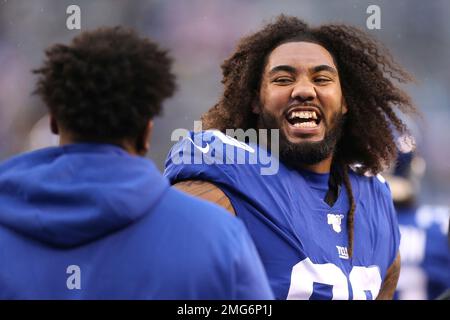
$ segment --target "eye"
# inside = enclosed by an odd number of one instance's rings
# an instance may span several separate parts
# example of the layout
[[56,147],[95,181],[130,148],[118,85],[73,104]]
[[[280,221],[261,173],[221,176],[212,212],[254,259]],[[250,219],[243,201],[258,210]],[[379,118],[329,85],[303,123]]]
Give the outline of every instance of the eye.
[[326,83],[331,82],[331,79],[330,79],[326,77],[318,77],[314,79],[314,82],[321,84],[325,84]]
[[275,78],[272,82],[276,83],[277,84],[288,84],[292,82],[293,81],[292,78],[286,77],[277,77],[279,78]]

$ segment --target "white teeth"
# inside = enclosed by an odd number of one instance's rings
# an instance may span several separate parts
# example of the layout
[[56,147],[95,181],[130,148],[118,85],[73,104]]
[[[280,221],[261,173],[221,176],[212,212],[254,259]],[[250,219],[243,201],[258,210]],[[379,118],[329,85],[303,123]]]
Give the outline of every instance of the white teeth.
[[317,115],[315,111],[296,111],[298,112],[293,112],[289,115],[289,119],[297,118],[306,119],[311,119],[311,118],[315,120],[317,119]]
[[307,122],[298,122],[293,125],[294,127],[301,128],[303,127],[304,129],[305,127],[312,128],[317,127],[317,125],[315,121],[311,121]]

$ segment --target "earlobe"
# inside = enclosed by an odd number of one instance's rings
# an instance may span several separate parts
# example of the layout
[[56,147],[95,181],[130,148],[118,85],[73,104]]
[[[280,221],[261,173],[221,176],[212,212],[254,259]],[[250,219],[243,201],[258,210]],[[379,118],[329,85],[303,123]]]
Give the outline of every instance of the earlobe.
[[342,106],[342,114],[346,114],[348,112],[348,108],[345,100],[343,97]]
[[140,138],[138,139],[136,148],[137,148],[138,153],[144,156],[149,151],[150,145],[151,134],[153,129],[153,121],[149,120]]
[[150,147],[150,143],[151,137],[153,130],[153,122],[151,119],[147,124],[146,130],[146,134],[147,136],[145,141],[146,151],[148,151]]
[[60,134],[59,133],[59,128],[56,120],[54,116],[52,115],[50,115],[50,128],[52,133],[56,135]]
[[256,114],[260,114],[260,109],[259,102],[258,104],[255,100],[254,102],[253,100],[251,108],[253,113]]

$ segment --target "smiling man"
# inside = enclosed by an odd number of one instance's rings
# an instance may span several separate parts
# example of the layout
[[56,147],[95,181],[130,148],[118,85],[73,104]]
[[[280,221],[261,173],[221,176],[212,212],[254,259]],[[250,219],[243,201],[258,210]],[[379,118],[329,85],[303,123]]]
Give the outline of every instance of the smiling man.
[[[236,51],[222,66],[225,89],[221,101],[203,116],[203,126],[223,132],[228,129],[279,129],[279,171],[271,175],[260,175],[260,163],[251,164],[215,163],[208,161],[227,150],[226,159],[232,158],[241,153],[274,153],[274,141],[253,143],[245,149],[236,143],[234,149],[224,148],[228,141],[212,130],[196,133],[175,145],[166,163],[166,176],[180,189],[223,206],[244,221],[252,236],[265,266],[273,290],[277,299],[391,299],[398,279],[400,265],[399,246],[399,230],[389,188],[382,177],[376,175],[396,157],[393,130],[404,132],[406,128],[395,112],[395,106],[406,112],[416,112],[409,98],[393,81],[406,82],[411,78],[384,53],[384,49],[362,31],[346,25],[327,25],[311,28],[298,18],[281,16],[276,21],[240,41]],[[196,141],[205,141],[209,147],[193,165],[175,162],[175,155],[198,157],[191,145]]]

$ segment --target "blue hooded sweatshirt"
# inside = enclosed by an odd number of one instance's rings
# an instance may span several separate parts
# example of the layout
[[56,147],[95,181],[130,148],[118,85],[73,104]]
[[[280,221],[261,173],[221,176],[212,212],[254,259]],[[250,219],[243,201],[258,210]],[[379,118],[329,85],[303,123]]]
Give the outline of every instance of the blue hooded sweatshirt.
[[115,145],[85,143],[48,148],[17,156],[0,165],[0,299],[273,299],[261,261],[245,228],[241,222],[217,206],[191,197],[172,188],[148,159],[131,155]]

